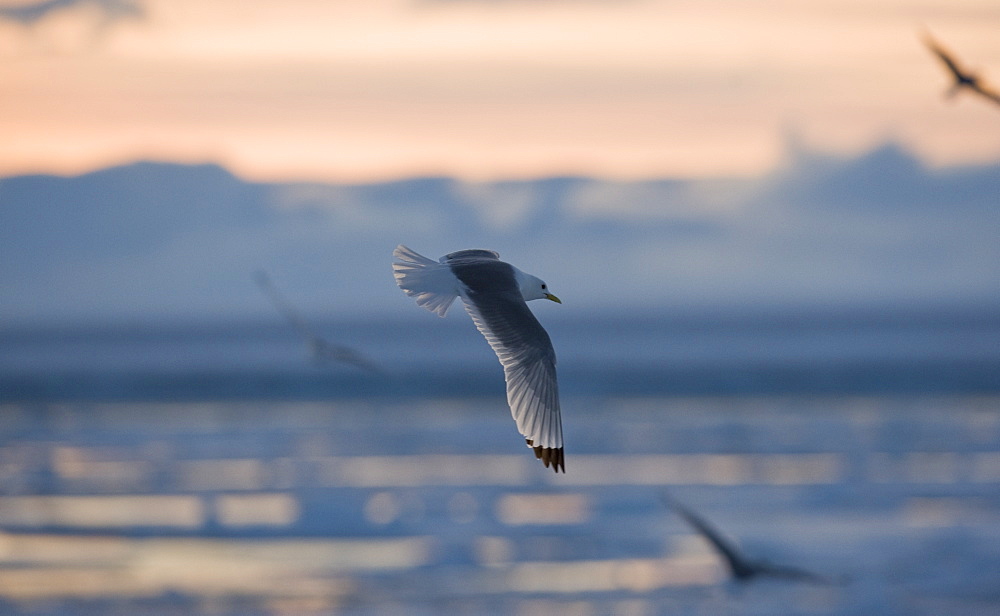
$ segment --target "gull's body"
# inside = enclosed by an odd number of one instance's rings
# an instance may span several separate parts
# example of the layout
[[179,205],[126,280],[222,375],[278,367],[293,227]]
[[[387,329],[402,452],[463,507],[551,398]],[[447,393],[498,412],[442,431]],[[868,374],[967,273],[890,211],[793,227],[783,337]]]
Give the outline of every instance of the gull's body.
[[942,63],[952,76],[954,82],[946,92],[946,96],[950,98],[954,96],[963,89],[976,93],[1000,105],[1000,93],[993,90],[976,74],[962,67],[952,54],[942,46],[929,35],[924,33],[924,43]]
[[793,567],[775,564],[762,560],[751,560],[744,555],[705,520],[673,500],[666,499],[669,505],[707,540],[725,561],[732,577],[739,583],[745,583],[760,578],[767,577],[821,584],[830,584],[830,580],[814,573]]
[[492,347],[504,369],[507,387],[507,398],[518,429],[544,465],[565,473],[563,442],[555,365],[556,357],[549,337],[525,303],[534,299],[547,299],[561,303],[541,280],[499,260],[499,254],[488,250],[466,250],[450,253],[436,262],[401,245],[394,250],[393,272],[397,283],[406,294],[414,297],[419,305],[443,317],[455,299],[460,298],[477,327]]
[[317,335],[301,316],[283,296],[273,284],[265,272],[259,271],[254,273],[254,279],[262,291],[291,325],[305,340],[309,347],[312,358],[319,363],[323,363],[332,361],[350,364],[362,369],[374,372],[380,372],[379,367],[361,353],[352,348],[332,343]]

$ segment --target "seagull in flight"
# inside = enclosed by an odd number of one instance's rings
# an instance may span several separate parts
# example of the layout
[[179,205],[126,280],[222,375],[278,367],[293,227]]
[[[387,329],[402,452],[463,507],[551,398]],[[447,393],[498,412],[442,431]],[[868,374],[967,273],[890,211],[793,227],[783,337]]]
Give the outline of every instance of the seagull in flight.
[[498,252],[478,249],[453,252],[435,261],[400,244],[394,251],[393,273],[398,286],[421,306],[443,318],[455,299],[459,297],[479,330],[493,349],[504,369],[508,403],[518,428],[528,445],[547,468],[551,466],[556,473],[565,471],[563,440],[556,374],[556,358],[549,336],[525,303],[535,299],[545,299],[561,303],[542,280],[500,260]]
[[951,86],[945,93],[948,98],[954,97],[960,90],[965,89],[978,94],[995,103],[1000,104],[1000,93],[992,89],[976,74],[961,66],[952,53],[947,50],[927,33],[923,35],[924,43],[936,57],[940,60],[950,73],[954,80]]
[[704,519],[672,499],[665,496],[664,500],[701,535],[708,541],[724,560],[734,580],[742,584],[761,578],[767,577],[818,584],[830,584],[831,580],[817,574],[801,569],[789,566],[773,564],[765,560],[751,560],[732,543],[728,541]]
[[318,363],[337,362],[349,364],[371,372],[382,372],[376,364],[359,352],[352,348],[332,343],[317,335],[278,290],[264,271],[258,271],[253,274],[255,282],[276,308],[306,341],[310,349],[311,357]]

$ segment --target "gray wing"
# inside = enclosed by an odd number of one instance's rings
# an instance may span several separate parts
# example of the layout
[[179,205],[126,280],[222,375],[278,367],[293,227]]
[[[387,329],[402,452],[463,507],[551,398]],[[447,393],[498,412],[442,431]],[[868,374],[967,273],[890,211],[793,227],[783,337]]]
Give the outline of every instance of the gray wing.
[[492,258],[470,258],[450,262],[453,271],[466,288],[463,300],[467,311],[496,354],[505,372],[508,402],[518,429],[546,467],[552,466],[556,472],[565,472],[562,431],[556,373],[556,358],[549,336],[527,306],[518,289],[511,266]]
[[254,279],[264,294],[269,298],[276,308],[307,342],[313,357],[317,362],[334,361],[348,363],[360,368],[374,372],[381,372],[380,368],[361,353],[349,347],[332,343],[317,335],[313,330],[278,290],[265,271],[259,270],[254,273]]

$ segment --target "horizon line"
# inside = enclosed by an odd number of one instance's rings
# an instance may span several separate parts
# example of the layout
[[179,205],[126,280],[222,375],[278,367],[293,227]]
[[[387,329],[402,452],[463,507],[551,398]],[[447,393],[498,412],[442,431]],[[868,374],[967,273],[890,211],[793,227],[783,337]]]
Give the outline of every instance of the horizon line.
[[40,176],[76,178],[107,170],[145,164],[186,167],[216,166],[244,182],[268,184],[288,183],[309,184],[379,184],[418,179],[450,179],[461,183],[480,184],[519,181],[525,182],[557,178],[587,179],[610,182],[636,183],[668,179],[689,181],[710,180],[750,180],[762,178],[793,167],[797,161],[819,158],[836,161],[856,160],[887,148],[898,150],[929,170],[941,170],[1000,165],[1000,156],[959,161],[937,161],[898,139],[889,138],[849,151],[833,148],[823,148],[796,140],[786,140],[777,161],[769,167],[751,171],[686,173],[669,171],[624,173],[605,170],[553,166],[547,170],[528,173],[497,172],[490,174],[475,174],[433,169],[377,173],[338,172],[334,170],[323,176],[307,173],[257,173],[243,169],[225,156],[177,157],[138,154],[134,156],[109,158],[89,164],[41,166],[25,165],[21,168],[0,169],[0,180],[21,177]]

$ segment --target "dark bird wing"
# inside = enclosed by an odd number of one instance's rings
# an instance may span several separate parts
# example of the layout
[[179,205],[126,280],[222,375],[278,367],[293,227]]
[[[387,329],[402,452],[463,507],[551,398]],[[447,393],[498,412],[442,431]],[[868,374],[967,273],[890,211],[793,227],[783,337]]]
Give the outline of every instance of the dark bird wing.
[[310,348],[313,358],[319,361],[335,361],[351,364],[363,369],[374,372],[379,372],[380,368],[361,353],[349,347],[335,344],[328,341],[317,335],[301,316],[276,288],[266,273],[258,270],[254,275],[254,280],[278,311],[306,341]]
[[267,274],[261,270],[254,273],[254,279],[261,290],[268,298],[278,311],[305,339],[310,340],[318,338],[305,321],[277,289],[272,282]]
[[923,38],[925,44],[945,66],[954,78],[954,84],[947,93],[949,97],[963,87],[968,89],[995,103],[1000,105],[1000,93],[986,84],[975,74],[961,66],[952,54],[925,32]]
[[703,519],[667,496],[663,499],[681,516],[704,536],[725,559],[734,577],[739,581],[747,581],[752,578],[763,576],[819,584],[830,584],[835,583],[828,578],[803,569],[789,566],[773,564],[763,561],[752,561],[744,557],[732,544],[728,542],[711,526]]
[[957,63],[952,54],[931,37],[929,34],[925,33],[923,37],[924,43],[931,51],[944,65],[950,72],[954,78],[958,83],[964,83],[970,78],[969,74]]
[[773,565],[769,563],[757,563],[758,568],[761,575],[795,581],[799,581],[825,585],[833,583],[830,579],[807,570],[789,566],[779,565]]
[[723,538],[720,533],[705,520],[672,499],[666,499],[670,506],[705,538],[710,542],[715,549],[725,560],[733,576],[739,579],[745,579],[751,577],[759,572],[748,560],[743,557],[735,546]]
[[357,350],[349,347],[332,343],[322,338],[315,337],[308,340],[314,358],[320,362],[333,361],[350,364],[362,369],[375,373],[382,373],[382,368]]
[[973,90],[989,100],[997,104],[1000,104],[1000,92],[997,91],[979,81],[971,86]]

